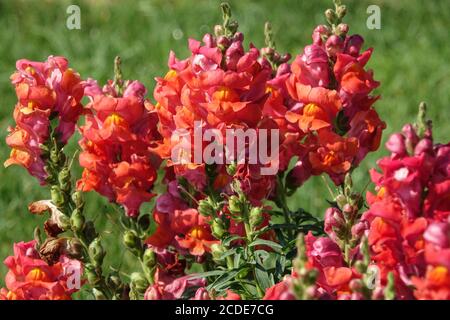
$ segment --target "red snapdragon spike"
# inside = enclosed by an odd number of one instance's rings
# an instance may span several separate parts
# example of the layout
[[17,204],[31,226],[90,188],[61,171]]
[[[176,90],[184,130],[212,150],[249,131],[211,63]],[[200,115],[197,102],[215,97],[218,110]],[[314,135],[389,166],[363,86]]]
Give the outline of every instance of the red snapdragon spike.
[[7,257],[4,262],[6,266],[9,270],[5,279],[6,288],[0,289],[0,300],[66,300],[71,299],[71,295],[80,288],[68,288],[68,277],[71,274],[66,274],[66,270],[70,267],[72,273],[76,268],[82,275],[82,266],[79,261],[69,259],[65,256],[61,256],[58,262],[50,266],[47,263],[40,259],[39,254],[35,248],[36,242],[32,241],[26,243],[21,242],[14,245],[14,256]]
[[24,167],[43,184],[48,175],[44,168],[46,160],[39,145],[47,143],[51,129],[50,118],[55,116],[58,120],[55,130],[58,142],[65,144],[74,132],[76,123],[83,110],[81,102],[84,90],[84,86],[78,74],[68,67],[68,61],[63,57],[55,57],[51,56],[44,62],[36,62],[23,59],[16,62],[17,71],[11,76],[11,81],[14,86],[18,100],[14,113],[15,127],[9,129],[10,133],[6,139],[7,143],[12,149],[10,157],[5,163],[5,167],[16,163]]
[[372,259],[382,271],[382,284],[389,272],[394,273],[397,298],[406,299],[413,297],[420,299],[449,299],[450,285],[448,276],[450,265],[450,239],[448,231],[450,227],[450,209],[448,205],[448,187],[450,183],[449,156],[448,145],[432,145],[431,131],[420,139],[412,126],[405,126],[403,133],[396,133],[388,140],[387,147],[393,154],[389,157],[383,158],[378,163],[382,172],[372,171],[371,176],[378,189],[377,195],[368,194],[369,209],[361,218],[370,224],[368,236]]
[[124,206],[127,214],[131,216],[137,216],[142,203],[149,201],[154,196],[150,191],[156,178],[156,169],[161,161],[151,150],[155,140],[159,140],[159,135],[156,131],[157,120],[156,115],[146,109],[144,97],[147,89],[138,81],[127,81],[124,86],[124,92],[122,96],[117,95],[116,90],[111,82],[101,90],[94,80],[87,80],[86,85],[86,93],[91,100],[87,107],[90,111],[86,116],[86,122],[80,129],[82,136],[80,143],[82,150],[80,157],[80,164],[84,169],[82,178],[77,182],[78,189],[85,191],[95,190],[112,201]]
[[[188,136],[194,137],[194,121],[202,121],[202,132],[208,129],[218,129],[223,135],[224,142],[226,129],[250,129],[266,128],[269,115],[264,112],[265,104],[268,98],[268,82],[271,78],[271,70],[269,65],[260,61],[260,52],[253,46],[246,52],[242,46],[243,35],[238,33],[230,38],[226,48],[222,50],[217,46],[217,39],[209,34],[204,37],[204,43],[192,39],[188,41],[191,54],[187,59],[179,61],[172,52],[169,58],[169,65],[170,71],[162,78],[157,78],[157,84],[154,91],[154,97],[157,103],[151,109],[157,113],[161,124],[159,131],[164,138],[155,150],[163,159],[169,159],[168,164],[174,171],[177,176],[186,178],[191,185],[200,190],[206,186],[205,158],[199,163],[194,163],[193,158],[194,150],[192,145],[191,163],[184,164],[174,163],[171,158],[173,149],[181,142],[173,138],[173,134],[180,129],[186,130]],[[220,190],[227,190],[233,178],[254,178],[247,175],[231,176],[227,173],[224,166],[217,166],[216,171],[218,178],[215,184]],[[261,199],[273,190],[274,182],[260,184],[265,189],[248,196],[257,200]],[[207,143],[201,143],[202,153],[207,146]],[[272,120],[274,128],[279,128],[279,124]],[[230,150],[236,154],[243,150]],[[257,177],[253,184],[258,184]],[[282,119],[281,115],[277,118]]]
[[[380,84],[373,79],[372,71],[366,70],[365,66],[370,58],[372,49],[359,54],[364,40],[358,35],[340,37],[335,35],[330,35],[331,31],[325,26],[318,26],[314,31],[313,36],[314,44],[305,47],[303,53],[297,56],[290,68],[291,72],[284,85],[287,89],[288,97],[283,103],[288,107],[284,118],[291,124],[295,124],[300,134],[310,136],[303,140],[309,154],[307,158],[311,164],[313,174],[327,173],[337,185],[343,182],[343,175],[360,162],[368,152],[375,151],[379,146],[382,131],[386,126],[379,118],[375,110],[371,107],[378,98],[371,95],[372,91]],[[340,134],[341,138],[334,137],[330,132],[336,132]],[[313,137],[317,134],[322,137],[318,141]],[[297,185],[303,183],[305,179],[299,179]]]

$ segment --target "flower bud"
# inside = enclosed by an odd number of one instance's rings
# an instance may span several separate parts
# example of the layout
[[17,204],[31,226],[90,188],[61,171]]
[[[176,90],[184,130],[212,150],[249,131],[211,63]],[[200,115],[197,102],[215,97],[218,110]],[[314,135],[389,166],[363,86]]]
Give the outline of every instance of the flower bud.
[[111,271],[111,272],[107,279],[108,285],[110,287],[115,289],[119,288],[122,284],[119,273],[116,271]]
[[327,9],[325,12],[325,16],[327,20],[330,24],[335,24],[337,20],[337,16],[335,11],[331,9]]
[[359,221],[359,222],[352,226],[351,231],[353,239],[358,240],[364,235],[365,231],[369,229],[369,223],[366,221]]
[[81,213],[80,209],[75,209],[72,213],[71,217],[70,218],[70,223],[73,231],[76,232],[82,232],[84,228],[85,224],[85,218],[83,214]]
[[95,286],[99,283],[100,283],[101,279],[98,274],[97,269],[95,266],[89,263],[85,264],[84,272],[90,285]]
[[238,29],[239,25],[237,21],[232,21],[228,24],[228,28],[232,36],[233,35],[234,35]]
[[136,291],[141,294],[144,294],[149,284],[145,277],[142,273],[137,272],[133,272],[130,276],[131,281],[130,284],[131,290]]
[[275,52],[276,51],[272,48],[268,47],[265,47],[261,49],[261,54],[264,56],[266,56],[270,58],[270,57],[274,57],[273,56]]
[[342,38],[336,35],[331,35],[327,40],[325,46],[328,56],[333,57],[334,57],[343,50],[343,46],[344,42]]
[[226,170],[228,175],[232,176],[236,173],[237,169],[237,164],[234,162],[226,166]]
[[149,269],[151,269],[156,265],[157,261],[156,255],[154,251],[152,249],[148,248],[144,251],[143,258],[143,262],[145,266]]
[[212,223],[211,225],[212,235],[218,239],[221,239],[225,233],[226,232],[225,227],[223,221],[219,218],[215,218]]
[[83,196],[81,191],[75,191],[71,196],[73,202],[75,203],[76,207],[81,209],[84,205],[84,201]]
[[339,194],[335,199],[336,204],[337,202],[338,207],[342,209],[347,203],[347,199],[344,194]]
[[236,42],[242,42],[244,40],[244,36],[242,32],[236,32],[233,37],[233,41]]
[[50,151],[50,161],[55,164],[58,164],[59,162],[59,153],[57,149],[56,148],[52,148]]
[[158,287],[158,285],[153,285],[149,287],[148,288],[145,293],[144,298],[146,300],[162,300],[162,295]]
[[433,143],[431,139],[428,138],[424,138],[420,140],[415,147],[414,152],[415,155],[419,155],[423,153],[426,153],[431,154],[433,151]]
[[213,258],[213,259],[218,260],[222,256],[225,251],[225,249],[222,244],[216,243],[215,243],[211,245],[211,251]]
[[337,17],[341,20],[346,15],[347,11],[347,9],[345,5],[342,5],[338,7],[336,11]]
[[341,211],[337,208],[331,207],[326,210],[324,220],[324,230],[329,236],[329,237],[335,241],[338,238],[336,234],[336,230],[340,230],[345,224],[345,220],[343,215]]
[[70,190],[71,186],[71,176],[70,169],[66,166],[64,166],[61,170],[58,175],[58,181],[62,190],[66,192],[67,192]]
[[54,185],[52,186],[51,187],[51,197],[52,201],[57,207],[61,207],[64,206],[65,202],[65,198],[64,194],[58,186]]
[[242,211],[241,202],[237,196],[233,195],[229,198],[228,204],[229,210],[232,214],[240,214]]
[[325,40],[331,34],[330,30],[327,26],[323,25],[319,25],[314,29],[312,37],[313,39],[313,43],[317,45],[321,45],[325,38]]
[[126,247],[131,250],[134,250],[139,248],[140,246],[140,240],[138,236],[135,231],[129,230],[128,230],[124,233],[123,238],[123,242]]
[[208,33],[203,36],[202,40],[208,48],[214,47],[215,43],[215,41],[212,35]]
[[223,26],[219,25],[215,25],[214,28],[214,33],[216,37],[220,37],[220,36],[224,35],[224,31]]
[[211,299],[208,292],[205,287],[201,287],[199,288],[198,288],[195,294],[194,299],[195,300],[211,300]]
[[223,50],[229,47],[230,43],[230,41],[227,37],[223,36],[219,36],[217,39],[217,46],[222,50]]
[[419,138],[414,127],[410,124],[406,124],[402,129],[402,131],[405,137],[405,145],[407,150],[409,154],[413,153],[415,147],[419,140]]
[[56,221],[58,226],[63,230],[69,230],[71,226],[70,222],[70,218],[63,213],[59,214]]
[[336,29],[336,34],[341,37],[343,37],[347,34],[349,30],[349,26],[346,24],[342,24],[342,23],[338,25]]
[[251,227],[256,227],[260,225],[263,221],[264,219],[263,215],[262,208],[258,207],[253,207],[250,212],[249,217],[249,222]]
[[213,216],[215,215],[215,211],[213,207],[209,201],[207,200],[209,199],[204,199],[199,201],[198,210],[198,212],[202,215],[206,217]]
[[106,253],[103,248],[101,244],[101,242],[99,238],[95,238],[90,244],[88,250],[89,248],[89,256],[96,266],[101,266],[103,262],[104,257]]
[[364,40],[362,36],[358,35],[350,35],[345,42],[345,52],[350,55],[355,57],[359,56],[360,51],[364,42]]
[[92,292],[94,296],[95,300],[107,300],[107,298],[105,294],[100,290],[96,288],[94,288],[93,287]]
[[[283,54],[280,58],[280,63],[284,64],[284,63],[288,62],[291,58],[292,57],[290,53],[287,53]],[[277,73],[278,75],[278,71],[277,69]]]
[[405,139],[403,135],[399,133],[396,133],[391,135],[385,145],[388,150],[393,153],[400,156],[404,156],[406,153]]

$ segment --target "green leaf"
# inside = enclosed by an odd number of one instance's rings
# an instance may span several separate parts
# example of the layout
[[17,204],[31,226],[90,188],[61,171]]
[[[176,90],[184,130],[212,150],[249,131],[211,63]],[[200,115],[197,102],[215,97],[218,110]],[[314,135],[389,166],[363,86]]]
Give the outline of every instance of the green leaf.
[[230,280],[234,279],[236,276],[240,271],[241,270],[233,270],[229,271],[226,271],[221,274],[215,281],[208,286],[208,290],[216,289],[218,291],[217,288],[219,288],[225,285],[228,286],[231,282]]
[[234,268],[239,268],[239,266],[241,255],[242,254],[238,253],[234,256],[234,263],[233,261]]
[[256,267],[255,272],[256,279],[259,285],[263,291],[266,291],[266,289],[274,285],[273,278],[270,277],[268,273],[264,270],[260,268]]
[[231,255],[235,254],[237,249],[235,248],[232,249],[227,251],[222,254],[219,258],[219,260],[222,260]]
[[249,247],[261,245],[264,245],[270,247],[275,250],[277,251],[283,249],[283,247],[279,244],[275,242],[268,240],[260,239],[258,239],[249,244]]
[[210,277],[213,276],[222,275],[228,271],[226,270],[212,270],[214,271],[210,271],[194,274],[190,277],[188,278],[191,280],[202,278]]
[[232,236],[230,236],[226,238],[223,240],[222,241],[222,245],[226,247],[230,245],[231,243],[232,242],[238,240],[244,239],[243,237],[236,235]]

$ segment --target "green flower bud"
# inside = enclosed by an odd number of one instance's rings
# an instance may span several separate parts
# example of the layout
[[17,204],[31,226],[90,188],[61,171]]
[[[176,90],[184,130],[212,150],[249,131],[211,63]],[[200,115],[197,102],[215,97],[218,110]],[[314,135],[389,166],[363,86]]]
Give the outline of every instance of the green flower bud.
[[124,233],[123,238],[123,242],[126,247],[131,250],[135,250],[140,248],[140,240],[138,236],[135,231],[129,230],[128,230]]
[[237,164],[233,162],[233,163],[230,164],[226,166],[226,170],[227,172],[230,176],[234,176],[235,172],[236,174],[237,168]]
[[156,265],[157,261],[155,252],[152,249],[148,248],[144,251],[143,258],[143,262],[146,267],[150,269],[151,269]]
[[346,203],[347,205],[347,200],[345,196],[343,194],[339,194],[335,199],[336,202],[339,208],[342,210],[345,205]]
[[347,13],[347,9],[345,5],[340,5],[342,6],[337,7],[336,13],[338,18],[342,20],[346,14]]
[[335,24],[337,20],[337,16],[335,11],[331,9],[328,9],[325,11],[325,15],[327,20],[330,24]]
[[262,208],[258,207],[253,207],[250,212],[249,219],[250,224],[252,227],[256,227],[260,225],[263,222],[264,218],[262,213]]
[[82,208],[84,206],[84,202],[83,195],[81,191],[77,191],[73,193],[72,194],[72,200],[75,204],[77,208]]
[[93,294],[95,299],[98,300],[107,300],[107,298],[105,294],[100,290],[96,288],[93,288],[92,291]]
[[97,238],[93,240],[89,246],[89,256],[96,266],[101,266],[105,255],[106,253],[103,248],[101,244],[101,242],[99,238]]
[[221,239],[225,233],[226,232],[225,227],[222,220],[219,218],[215,218],[212,223],[211,225],[212,235],[218,239]]
[[345,175],[344,182],[344,193],[346,196],[350,196],[353,187],[353,183],[350,172]]
[[229,210],[232,214],[239,214],[243,211],[242,210],[241,202],[237,196],[233,195],[229,198],[228,204]]
[[219,25],[215,25],[214,29],[214,33],[216,37],[218,37],[224,35],[224,31],[223,26]]
[[72,213],[71,217],[70,218],[70,223],[73,231],[76,232],[82,232],[85,226],[85,218],[80,209],[75,209]]
[[51,198],[53,203],[58,207],[63,207],[65,203],[65,198],[64,194],[58,186],[54,185],[52,186],[51,187]]
[[145,277],[142,273],[137,272],[133,272],[130,276],[131,281],[130,284],[131,290],[136,291],[141,294],[145,293],[146,289],[148,288],[149,284]]
[[58,181],[60,185],[62,190],[67,192],[68,191],[70,190],[71,186],[71,174],[69,168],[66,166],[64,166],[61,170],[58,175]]
[[59,162],[59,153],[57,149],[56,148],[52,148],[50,151],[50,161],[55,164],[58,164]]
[[58,214],[57,223],[58,227],[59,227],[63,230],[69,230],[71,227],[70,218],[64,214],[62,212],[59,216]]
[[95,286],[101,281],[101,280],[97,272],[97,268],[93,265],[91,263],[87,263],[86,265],[85,263],[85,268],[84,272],[90,285]]
[[215,214],[215,211],[213,207],[209,201],[204,199],[199,201],[198,210],[199,213],[205,217],[212,216]]
[[225,251],[225,249],[222,244],[215,243],[211,245],[211,252],[214,260],[219,260],[221,256],[222,256]]
[[227,25],[229,32],[230,30],[231,35],[233,35],[237,32],[239,25],[237,21],[231,21],[228,25],[228,27]]

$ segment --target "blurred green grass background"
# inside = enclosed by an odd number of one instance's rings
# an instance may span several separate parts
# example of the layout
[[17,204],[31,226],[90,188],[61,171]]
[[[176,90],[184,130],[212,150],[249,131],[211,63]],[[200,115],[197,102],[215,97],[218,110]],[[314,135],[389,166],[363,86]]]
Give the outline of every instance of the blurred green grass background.
[[[83,78],[92,77],[103,83],[113,75],[112,65],[113,59],[117,54],[122,57],[124,77],[142,81],[152,93],[154,77],[166,73],[169,49],[173,49],[180,58],[187,55],[187,38],[192,37],[199,39],[221,21],[221,14],[218,8],[219,1],[205,0],[80,1],[0,0],[0,141],[0,158],[3,163],[10,151],[4,142],[8,126],[13,124],[12,118],[15,96],[9,78],[18,59],[44,60],[48,55],[64,55]],[[375,78],[382,82],[378,91],[383,97],[375,106],[388,126],[383,141],[390,133],[400,130],[404,123],[414,121],[419,101],[424,100],[429,104],[429,115],[434,121],[436,141],[445,142],[448,137],[450,90],[450,47],[449,42],[450,2],[446,0],[423,1],[419,0],[343,0],[349,9],[345,20],[350,26],[350,32],[363,34],[367,45],[376,48],[369,65],[375,72]],[[311,33],[315,25],[324,23],[323,11],[332,5],[332,0],[295,0],[275,1],[271,0],[245,1],[231,0],[233,13],[246,37],[246,46],[251,41],[259,47],[263,45],[263,23],[271,20],[276,36],[277,47],[282,52],[300,53],[302,47],[311,43]],[[42,224],[44,218],[31,216],[26,210],[30,202],[48,197],[48,191],[27,175],[24,169],[17,167],[5,169],[0,166],[0,261],[12,252],[12,242],[31,240],[34,227]],[[102,235],[108,247],[107,265],[123,265],[124,270],[135,262],[118,242],[118,229],[105,218],[105,212],[114,212],[102,198],[89,194],[87,212],[104,231]],[[300,206],[321,217],[327,204],[325,200],[329,195],[320,176],[312,179],[290,199],[291,208]],[[355,175],[356,185],[362,189],[368,180],[367,169],[375,166],[375,159],[388,153],[381,147],[380,150],[368,156]],[[81,7],[81,30],[67,30],[66,25],[66,9],[72,3]],[[371,3],[381,7],[381,30],[369,30],[366,26],[367,8]],[[1,285],[6,270],[2,264],[0,270]],[[70,149],[76,149],[76,144],[72,142]]]

